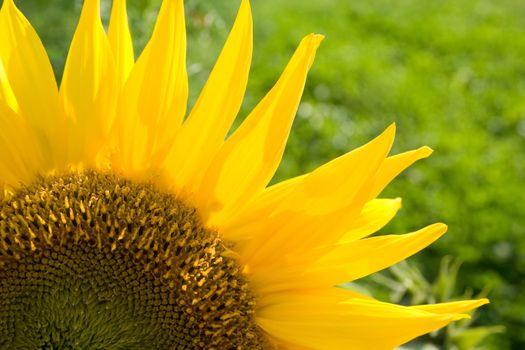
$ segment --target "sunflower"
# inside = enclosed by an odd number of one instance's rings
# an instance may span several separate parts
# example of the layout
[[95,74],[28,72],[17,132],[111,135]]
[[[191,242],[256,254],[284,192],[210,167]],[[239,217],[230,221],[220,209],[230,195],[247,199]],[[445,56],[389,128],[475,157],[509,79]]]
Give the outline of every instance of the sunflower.
[[107,34],[101,23],[99,0],[85,0],[59,89],[43,45],[33,28],[11,0],[4,0],[0,13],[0,283],[0,349],[389,349],[462,318],[465,312],[486,303],[486,299],[417,306],[400,306],[382,302],[362,294],[336,287],[393,265],[427,246],[447,231],[444,224],[435,224],[409,234],[367,237],[382,227],[397,213],[401,200],[376,198],[392,179],[417,160],[431,155],[427,147],[388,157],[396,129],[393,124],[374,140],[304,175],[268,187],[280,161],[309,70],[323,36],[308,34],[301,42],[276,84],[231,135],[226,137],[241,105],[247,82],[252,52],[252,21],[249,1],[242,1],[235,23],[201,94],[185,119],[188,89],[185,61],[186,45],[183,0],[164,0],[150,41],[135,63],[124,0],[114,0]]

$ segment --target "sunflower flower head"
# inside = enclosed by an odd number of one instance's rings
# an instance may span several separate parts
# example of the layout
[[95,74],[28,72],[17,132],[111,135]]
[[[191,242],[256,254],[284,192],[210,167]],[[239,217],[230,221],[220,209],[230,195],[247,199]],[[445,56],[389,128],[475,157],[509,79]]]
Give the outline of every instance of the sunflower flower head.
[[0,295],[0,349],[389,349],[469,315],[463,313],[489,302],[485,299],[419,306],[396,306],[336,286],[358,279],[397,263],[429,245],[447,231],[444,224],[434,224],[410,234],[369,237],[397,214],[401,200],[376,198],[390,181],[411,164],[430,155],[428,146],[389,157],[396,129],[393,124],[372,141],[304,175],[268,187],[279,164],[308,74],[323,36],[314,34],[305,36],[274,86],[231,135],[227,135],[240,108],[247,84],[252,52],[252,19],[249,1],[243,0],[233,27],[200,95],[188,114],[186,110],[188,94],[184,8],[182,0],[163,0],[151,39],[135,62],[124,0],[114,0],[107,33],[101,22],[99,0],[85,0],[58,88],[47,54],[35,30],[11,0],[4,0],[0,13]]

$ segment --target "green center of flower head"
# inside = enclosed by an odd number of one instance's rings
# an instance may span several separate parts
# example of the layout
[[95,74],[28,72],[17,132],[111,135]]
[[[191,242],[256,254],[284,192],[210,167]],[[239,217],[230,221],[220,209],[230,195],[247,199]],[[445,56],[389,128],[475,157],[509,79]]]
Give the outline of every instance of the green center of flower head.
[[173,196],[160,192],[151,185],[134,183],[109,175],[89,173],[44,178],[21,190],[0,205],[0,349],[201,349],[263,349],[264,341],[254,322],[254,296],[249,289],[236,261],[224,255],[227,250],[216,233],[203,227],[195,210]]

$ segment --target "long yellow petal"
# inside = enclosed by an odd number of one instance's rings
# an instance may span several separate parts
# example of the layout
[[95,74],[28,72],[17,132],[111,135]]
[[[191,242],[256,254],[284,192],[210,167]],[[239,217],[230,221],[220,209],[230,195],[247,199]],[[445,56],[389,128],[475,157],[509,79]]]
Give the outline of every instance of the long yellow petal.
[[91,165],[95,162],[101,148],[106,141],[113,121],[117,94],[116,79],[114,63],[110,46],[100,18],[100,7],[99,0],[85,0],[78,26],[73,38],[66,62],[60,91],[60,95],[65,113],[71,120],[69,156],[71,162],[85,161]]
[[429,312],[441,314],[454,313],[464,313],[489,303],[489,299],[484,298],[476,300],[470,300],[458,301],[443,303],[432,304],[424,305],[410,306],[412,308]]
[[[304,250],[300,258],[285,256],[285,259],[269,261],[249,271],[250,275],[250,280],[259,293],[267,294],[289,290],[299,290],[315,288],[326,288],[363,277],[388,267],[418,252],[439,238],[446,230],[446,226],[442,224],[434,224],[411,234],[383,236],[376,237],[345,243],[341,243],[324,250],[317,248],[312,252]],[[321,258],[312,259],[312,256],[316,257],[319,252],[325,252]]]
[[112,10],[108,30],[108,38],[113,54],[115,61],[115,65],[117,77],[116,79],[120,88],[122,88],[128,77],[134,63],[134,56],[132,40],[129,28],[126,7],[126,0],[113,0]]
[[57,87],[52,68],[45,50],[37,34],[29,22],[15,6],[13,0],[5,0],[0,11],[0,55],[3,66],[1,74],[8,77],[13,96],[6,98],[10,107],[23,115],[34,130],[43,153],[45,163],[40,165],[48,169],[65,164],[63,143],[65,135],[63,115],[60,111]]
[[358,279],[393,265],[398,262],[418,252],[432,243],[443,235],[447,231],[447,226],[443,224],[433,224],[413,233],[401,235],[389,235],[374,237],[337,245],[336,248],[322,258],[309,273],[321,278],[327,278],[331,280],[330,284],[334,285],[341,283]]
[[[278,204],[297,188],[307,175],[303,175],[274,185],[266,189],[258,196],[253,200],[243,205],[243,210],[227,217],[220,225],[220,232],[223,237],[232,241],[245,240],[250,238],[256,233],[261,221],[267,220],[276,210]],[[342,242],[358,239],[369,235],[375,232],[381,228],[393,218],[401,206],[401,198],[395,199],[375,199],[367,202],[359,216],[352,220],[349,226],[346,227],[347,232],[341,239]]]
[[[219,228],[222,236],[235,241],[252,237],[260,226],[260,221],[268,219],[272,213],[276,211],[278,204],[297,188],[307,175],[299,177],[277,184],[266,189],[252,201],[245,204],[243,209],[233,215],[226,215]],[[395,199],[373,199],[367,202],[359,216],[352,220],[346,228],[347,232],[341,239],[342,242],[348,242],[368,236],[381,228],[393,218],[401,206],[401,198]],[[388,158],[382,163],[372,181],[374,188],[374,195],[381,191],[379,184],[385,185],[393,179],[396,175],[415,161],[431,154],[431,150],[427,147],[423,147],[417,150],[407,152]]]
[[269,219],[260,221],[260,229],[243,250],[242,254],[247,263],[264,265],[273,262],[279,261],[285,256],[301,255],[305,258],[304,251],[313,251],[314,247],[328,246],[337,242],[351,225],[354,219],[361,211],[366,202],[369,191],[369,184],[377,170],[390,150],[395,134],[395,126],[391,125],[379,136],[365,145],[350,152],[316,169],[295,186],[293,191],[281,201]]
[[318,215],[344,208],[350,203],[357,199],[361,200],[366,198],[369,190],[365,184],[369,182],[382,164],[391,148],[395,134],[395,124],[392,124],[379,136],[365,145],[358,148],[318,168],[309,175],[283,203],[280,207],[289,208],[295,211],[303,210],[309,213]]
[[158,167],[164,158],[176,132],[180,126],[186,111],[188,92],[188,84],[186,66],[186,35],[183,0],[164,0],[160,9],[157,21],[150,40],[134,66],[125,85],[119,104],[114,132],[116,136],[119,149],[118,153],[113,160],[116,168],[120,167],[127,175],[132,176],[139,174],[153,167]]
[[[268,306],[256,311],[256,320],[260,327],[270,335],[277,344],[283,343],[298,347],[303,347],[307,349],[354,349],[359,350],[363,349],[380,350],[391,349],[403,344],[419,336],[442,327],[453,321],[468,317],[469,316],[455,313],[441,314],[380,302],[372,299],[354,298],[347,300],[338,300],[332,297],[298,294],[275,295],[275,301],[267,301]],[[284,344],[285,349],[291,348]]]
[[[281,189],[281,184],[277,184],[266,190],[255,200],[246,204],[246,209],[234,217],[232,222],[221,223],[221,232],[225,230],[225,234],[229,234],[243,230],[253,222],[256,214],[263,213],[258,217],[267,218],[271,212],[275,211],[277,204],[290,194],[293,189],[299,185],[306,175],[293,179],[293,181],[286,181]],[[397,212],[401,206],[401,199],[388,200],[379,199],[369,201],[365,206],[360,216],[356,218],[348,228],[348,231],[341,240],[346,241],[362,238],[375,232],[385,225]],[[375,194],[379,193],[378,184],[382,184],[386,185],[389,182],[403,170],[415,161],[431,154],[431,150],[427,147],[423,147],[417,150],[406,152],[386,159],[380,167],[373,179],[374,191]]]
[[272,177],[280,162],[294,117],[303,91],[307,73],[313,62],[316,51],[323,37],[319,35],[312,34],[303,39],[277,83],[247,118],[239,128],[225,143],[213,161],[208,172],[204,178],[200,191],[204,204],[200,205],[204,212],[215,212],[215,217],[211,218],[211,223],[220,226],[220,222],[229,216],[229,212],[237,210],[239,205],[248,201],[263,190]]
[[252,55],[253,40],[251,11],[249,1],[243,0],[231,32],[217,61],[199,97],[188,118],[176,136],[173,146],[166,160],[166,167],[171,177],[177,186],[189,192],[195,191],[199,185],[203,175],[217,151],[224,141],[227,133],[241,106],[247,83]]
[[[327,271],[328,276],[335,277],[328,281],[314,273],[306,273],[319,264],[318,256],[326,252],[330,256],[337,253],[339,247],[374,233],[386,224],[397,212],[401,205],[401,199],[396,199],[376,199],[368,202],[358,216],[351,220],[345,234],[335,246],[315,247],[301,252],[301,259],[296,259],[285,261],[274,259],[271,263],[261,264],[254,273],[252,277],[252,283],[257,284],[260,280],[264,286],[260,288],[280,289],[325,287],[334,285],[342,281],[346,282],[347,272],[339,266],[335,268],[342,273],[343,277],[333,275],[329,270],[333,266],[329,264],[325,265],[321,263],[320,268]],[[247,223],[241,227],[241,232],[254,232],[256,224],[250,225],[248,217]],[[352,259],[343,254],[339,263],[342,265]],[[269,284],[270,280],[264,281],[268,277],[275,282]],[[282,255],[291,253],[283,251]],[[260,222],[252,218],[256,223]],[[335,247],[335,251],[329,252]],[[279,280],[274,279],[279,276]],[[322,273],[319,274],[324,277]]]
[[370,200],[374,198],[397,176],[416,161],[427,157],[431,155],[433,151],[428,147],[424,146],[416,150],[406,152],[393,156],[387,158],[383,163],[377,173],[372,185],[372,189],[369,195]]

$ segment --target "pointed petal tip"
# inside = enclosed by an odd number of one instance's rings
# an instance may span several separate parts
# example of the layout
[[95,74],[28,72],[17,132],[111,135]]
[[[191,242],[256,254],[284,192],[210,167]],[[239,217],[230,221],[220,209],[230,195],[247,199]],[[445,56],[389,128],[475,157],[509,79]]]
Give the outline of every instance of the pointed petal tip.
[[396,124],[394,123],[392,123],[377,137],[373,140],[371,141],[383,139],[384,140],[389,140],[388,142],[392,145],[395,138],[396,130]]
[[312,34],[315,39],[316,40],[320,42],[324,40],[325,38],[326,37],[322,34],[312,33]]
[[421,305],[412,306],[412,308],[418,309],[423,311],[430,312],[436,314],[448,315],[465,314],[465,313],[478,308],[483,305],[490,303],[487,298],[479,298],[481,299],[455,301],[442,303]]
[[448,226],[442,223],[434,223],[414,232],[407,234],[414,237],[418,237],[418,239],[427,242],[426,245],[427,246],[431,244],[441,238],[448,230]]
[[238,11],[236,22],[240,19],[244,20],[245,25],[248,25],[250,32],[254,30],[252,28],[253,24],[252,11],[251,7],[250,2],[249,0],[242,0],[241,4]]
[[480,298],[482,299],[473,300],[472,306],[471,304],[472,309],[477,308],[484,305],[489,304],[490,304],[490,300],[487,298]]
[[481,299],[468,300],[453,302],[450,303],[453,304],[461,304],[463,307],[459,312],[463,313],[466,312],[476,309],[484,305],[489,304],[490,304],[490,300],[487,298],[479,298]]
[[100,0],[85,0],[83,4],[82,10],[81,13],[81,19],[84,15],[89,17],[90,18],[100,19]]
[[394,133],[396,131],[397,127],[397,126],[396,122],[392,122],[388,127],[387,130],[391,129]]
[[100,0],[84,0],[83,3],[84,6],[96,6],[100,5]]
[[417,152],[418,152],[418,154],[421,158],[425,158],[430,156],[434,151],[430,147],[426,146],[422,146],[424,147],[419,148]]
[[307,48],[308,47],[309,51],[313,51],[314,52],[317,50],[321,43],[324,39],[324,35],[312,33],[311,33],[307,35],[301,40],[300,46],[305,44]]
[[380,135],[379,138],[383,137],[387,137],[389,139],[394,139],[396,132],[396,125],[395,123],[391,123]]
[[313,64],[318,47],[319,48],[320,44],[325,37],[322,35],[311,33],[302,38],[298,47],[295,53],[296,54],[299,52],[306,57],[308,62],[307,69],[309,70]]
[[14,1],[15,0],[4,0],[2,6],[0,7],[0,11],[10,11],[10,13],[12,13],[11,11],[19,11],[19,10]]
[[449,227],[445,224],[443,223],[436,223],[429,226],[428,227],[429,230],[440,236],[447,232],[448,228]]
[[325,38],[325,36],[321,34],[312,33],[307,36],[316,50],[320,45],[321,43]]
[[396,203],[397,208],[401,208],[402,206],[402,198],[400,197],[398,197],[394,199],[395,201],[395,205]]
[[184,0],[164,0],[161,2],[161,6],[167,5],[165,6],[172,5],[178,5],[176,6],[184,5]]
[[241,11],[242,9],[246,10],[250,10],[251,13],[251,7],[250,0],[242,0],[241,3],[240,7]]

